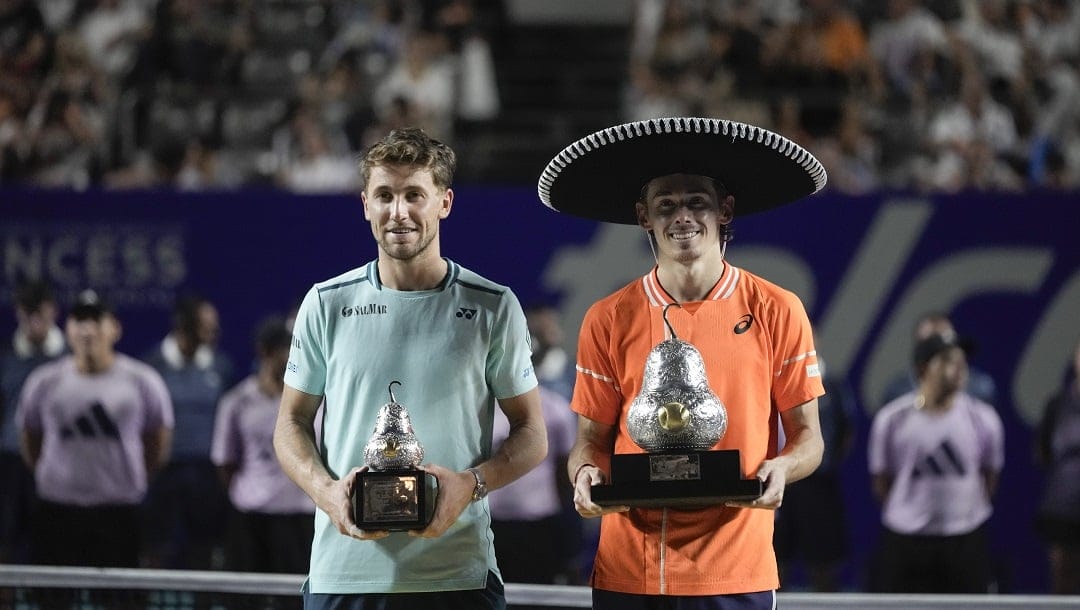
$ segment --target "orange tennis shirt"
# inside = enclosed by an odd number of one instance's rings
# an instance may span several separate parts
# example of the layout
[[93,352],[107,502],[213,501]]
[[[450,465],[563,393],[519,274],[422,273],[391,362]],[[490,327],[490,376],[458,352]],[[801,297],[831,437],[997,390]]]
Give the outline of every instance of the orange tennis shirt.
[[[797,295],[725,262],[724,274],[705,300],[668,309],[668,319],[678,337],[694,345],[703,356],[710,387],[728,411],[728,430],[713,449],[739,449],[744,477],[752,478],[763,461],[777,454],[778,414],[824,394],[809,320]],[[774,511],[717,506],[694,510],[640,509],[604,516],[592,580],[595,588],[628,593],[675,595],[718,595],[774,590],[780,585],[772,542]],[[646,359],[653,346],[669,337],[661,314],[665,305],[675,302],[659,284],[655,270],[594,304],[583,319],[577,354],[577,376],[571,409],[583,416],[606,425],[618,425],[614,453],[643,453],[626,432],[626,415],[642,384]]]

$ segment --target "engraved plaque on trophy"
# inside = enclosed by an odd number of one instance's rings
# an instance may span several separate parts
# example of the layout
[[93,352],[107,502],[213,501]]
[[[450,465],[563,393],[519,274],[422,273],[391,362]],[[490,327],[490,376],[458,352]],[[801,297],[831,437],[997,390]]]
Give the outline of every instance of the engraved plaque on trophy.
[[357,474],[353,489],[352,503],[354,520],[360,529],[369,530],[401,531],[426,528],[433,515],[438,491],[436,476],[419,469],[424,452],[413,430],[407,409],[394,398],[393,386],[401,383],[393,380],[388,389],[391,401],[381,407],[373,433],[364,448],[364,460],[369,470]]
[[690,508],[718,504],[725,501],[755,499],[762,494],[762,482],[755,478],[743,480],[739,450],[710,450],[727,430],[727,410],[708,385],[703,358],[693,345],[678,338],[667,319],[666,307],[663,318],[672,338],[655,345],[647,358],[641,391],[632,403],[627,416],[627,428],[631,439],[647,453],[612,455],[609,484],[592,486],[592,500],[600,506],[659,507]]

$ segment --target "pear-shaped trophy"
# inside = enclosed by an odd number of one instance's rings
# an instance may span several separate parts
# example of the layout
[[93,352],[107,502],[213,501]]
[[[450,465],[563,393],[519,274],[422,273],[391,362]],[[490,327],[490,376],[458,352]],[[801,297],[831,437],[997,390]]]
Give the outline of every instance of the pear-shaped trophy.
[[668,305],[663,311],[663,320],[671,336],[653,347],[646,360],[642,388],[633,401],[627,415],[627,430],[632,440],[647,453],[637,454],[616,454],[611,457],[611,483],[592,487],[592,500],[600,506],[667,507],[686,508],[720,503],[727,500],[756,498],[763,492],[759,479],[742,479],[739,450],[709,450],[726,434],[728,419],[727,410],[709,387],[702,355],[693,345],[678,338],[667,317]]
[[369,470],[357,474],[352,499],[354,520],[361,529],[394,531],[422,529],[431,521],[437,497],[437,478],[419,468],[425,453],[413,430],[408,413],[404,406],[396,401],[393,391],[394,384],[401,385],[399,381],[392,381],[388,388],[390,402],[382,406],[378,414],[373,433],[364,448],[364,460]]

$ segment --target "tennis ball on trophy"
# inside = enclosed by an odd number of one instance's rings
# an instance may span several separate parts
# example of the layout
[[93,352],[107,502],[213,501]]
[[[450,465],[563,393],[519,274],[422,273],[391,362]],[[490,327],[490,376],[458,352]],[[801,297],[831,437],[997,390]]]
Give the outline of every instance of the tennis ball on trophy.
[[684,428],[689,422],[691,418],[690,412],[685,405],[679,402],[668,402],[660,407],[657,411],[657,417],[659,425],[665,430],[671,432],[676,432]]

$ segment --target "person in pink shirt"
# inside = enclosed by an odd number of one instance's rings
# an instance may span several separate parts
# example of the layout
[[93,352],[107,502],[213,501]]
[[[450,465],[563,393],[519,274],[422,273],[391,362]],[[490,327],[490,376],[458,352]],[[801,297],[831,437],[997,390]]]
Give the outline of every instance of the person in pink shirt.
[[219,403],[213,435],[211,457],[218,469],[234,509],[227,537],[226,567],[231,570],[252,572],[307,573],[309,565],[309,550],[314,530],[314,503],[282,470],[273,451],[273,433],[281,398],[292,335],[282,318],[270,318],[261,323],[256,334],[257,370],[225,394]]
[[80,292],[66,319],[66,333],[71,354],[36,369],[28,378],[20,396],[16,417],[23,458],[34,473],[39,499],[32,516],[31,561],[40,564],[106,567],[138,567],[141,549],[140,509],[151,475],[165,463],[170,450],[174,408],[162,378],[151,367],[115,350],[122,326],[107,304],[92,290]]

